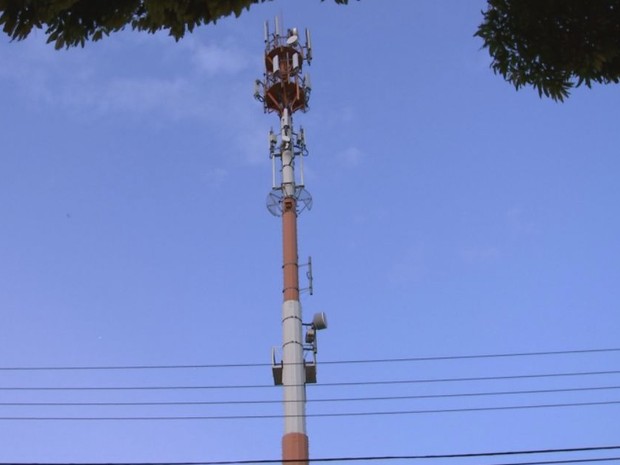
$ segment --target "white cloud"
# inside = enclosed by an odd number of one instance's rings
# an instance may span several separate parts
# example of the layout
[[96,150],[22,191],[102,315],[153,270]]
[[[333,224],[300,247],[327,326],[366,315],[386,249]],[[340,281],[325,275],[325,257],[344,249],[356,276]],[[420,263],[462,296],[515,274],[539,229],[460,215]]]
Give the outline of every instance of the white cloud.
[[251,61],[245,52],[238,47],[229,43],[223,45],[211,43],[207,44],[203,44],[192,38],[182,43],[185,49],[190,51],[190,61],[198,71],[204,72],[210,76],[219,75],[234,75],[246,69]]
[[[122,34],[92,48],[56,51],[52,48],[30,40],[9,46],[1,46],[6,59],[0,70],[0,83],[24,96],[23,101],[30,105],[44,109],[52,107],[57,114],[89,119],[113,118],[134,119],[139,118],[142,124],[164,124],[169,121],[192,120],[204,126],[206,131],[228,140],[230,149],[229,159],[236,165],[253,166],[268,162],[266,133],[273,120],[263,116],[260,104],[253,101],[251,68],[255,66],[257,76],[261,71],[260,64],[248,58],[248,54],[234,44],[234,40],[225,38],[218,44],[201,42],[198,37],[190,36],[178,43],[168,43],[166,36],[153,41],[151,36],[138,40],[135,34]],[[224,174],[210,173],[210,179],[214,182]]]
[[[192,36],[179,43],[169,43],[149,40],[135,41],[133,33],[128,36],[122,35],[107,39],[106,46],[66,51],[58,51],[32,40],[3,46],[5,58],[0,71],[0,80],[12,85],[36,105],[52,105],[73,110],[80,108],[97,114],[121,111],[126,114],[136,113],[142,116],[145,112],[158,111],[158,117],[192,117],[203,118],[218,111],[220,117],[238,100],[232,90],[242,79],[248,89],[244,97],[251,100],[251,79],[238,74],[249,67],[248,55],[225,38],[222,44],[202,44]],[[118,41],[125,45],[123,54],[118,53]],[[127,67],[127,56],[134,61]]]
[[64,87],[61,92],[54,93],[50,98],[50,103],[74,109],[85,109],[89,111],[94,111],[97,115],[114,113],[137,114],[153,113],[151,112],[166,113],[170,116],[177,117],[192,111],[193,105],[187,106],[187,82],[178,78],[169,80],[154,78],[115,78],[108,81],[90,81],[78,80],[70,87]]

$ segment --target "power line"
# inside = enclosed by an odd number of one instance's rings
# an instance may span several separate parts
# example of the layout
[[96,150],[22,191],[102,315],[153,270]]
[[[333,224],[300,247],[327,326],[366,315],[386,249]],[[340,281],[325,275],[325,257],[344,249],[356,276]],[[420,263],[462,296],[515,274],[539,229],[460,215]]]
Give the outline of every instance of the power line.
[[331,386],[377,385],[404,384],[427,383],[450,382],[479,381],[501,380],[516,379],[523,379],[557,377],[586,376],[615,374],[619,374],[620,370],[614,370],[612,371],[578,372],[522,375],[508,375],[502,376],[480,377],[444,378],[409,380],[368,381],[356,382],[346,382],[324,383],[312,385],[312,387]]
[[[306,414],[306,417],[347,417],[382,416],[451,413],[459,413],[489,411],[498,411],[528,409],[557,408],[613,405],[620,404],[620,400],[577,403],[547,404],[489,407],[457,408],[449,409],[415,410],[361,412],[324,413]],[[273,414],[271,415],[229,415],[207,416],[182,416],[114,417],[0,417],[0,421],[167,421],[190,420],[242,420],[265,419],[281,419],[298,417],[298,415],[289,415]]]
[[366,360],[349,360],[321,362],[321,364],[353,364],[376,363],[390,363],[409,362],[432,361],[455,360],[474,359],[497,358],[519,357],[540,356],[568,355],[577,354],[586,354],[612,352],[620,352],[620,348],[606,348],[602,349],[592,349],[574,350],[552,351],[526,352],[487,354],[461,355],[420,357],[400,358],[372,359]]
[[[602,446],[594,447],[530,450],[447,454],[364,456],[355,457],[351,456],[316,458],[309,458],[307,462],[338,462],[392,460],[421,460],[444,459],[475,458],[526,455],[538,455],[583,452],[606,451],[620,449],[620,446]],[[298,462],[298,460],[266,459],[254,459],[256,460],[210,461],[163,462],[103,463],[61,463],[57,462],[51,463],[0,463],[0,465],[237,465],[268,464]],[[595,457],[597,458],[566,459],[547,461],[534,461],[500,464],[488,464],[491,465],[535,465],[576,463],[610,461],[620,460],[620,457]]]
[[[59,462],[49,463],[28,463],[22,462],[0,463],[0,465],[240,465],[288,463],[299,463],[299,460],[267,459],[258,459],[256,460],[220,461],[196,462],[164,462],[150,463],[146,462],[140,463],[63,463]],[[304,461],[311,463],[322,463],[366,461],[420,460],[419,456],[403,456],[373,456],[321,458],[315,459],[310,458]],[[595,458],[573,459],[544,461],[511,462],[503,463],[493,463],[487,465],[554,465],[580,463],[593,463],[600,462],[619,461],[620,457],[607,457],[603,458]],[[428,459],[435,458],[442,458],[440,457],[428,457]]]
[[[389,363],[405,363],[427,361],[440,361],[474,359],[543,356],[568,355],[620,352],[620,348],[602,348],[598,349],[569,350],[507,353],[463,355],[416,357],[371,359],[323,361],[322,365]],[[221,368],[246,368],[271,366],[271,363],[230,363],[228,364],[187,364],[165,365],[131,365],[87,366],[32,366],[0,367],[0,371],[44,371],[97,370],[140,370],[163,369],[198,369]]]
[[584,463],[599,462],[616,461],[620,460],[620,457],[608,457],[606,458],[582,459],[556,460],[552,461],[538,461],[520,462],[516,462],[496,464],[489,464],[492,465],[550,465],[563,464]]
[[[313,389],[322,387],[351,386],[388,385],[426,383],[454,382],[487,381],[517,379],[525,379],[567,377],[588,376],[609,375],[620,374],[620,370],[610,370],[608,371],[576,372],[558,373],[512,375],[479,377],[443,378],[437,378],[406,380],[353,381],[349,382],[338,382],[314,384],[308,385]],[[273,384],[257,384],[255,385],[219,385],[185,386],[79,386],[68,387],[41,386],[27,387],[22,386],[10,387],[4,386],[0,387],[0,391],[92,391],[99,390],[103,391],[114,390],[197,390],[220,389],[250,389],[273,388]]]
[[[416,395],[390,396],[362,397],[330,398],[308,399],[305,402],[312,403],[371,401],[384,401],[403,400],[426,399],[472,397],[515,395],[526,395],[571,392],[581,392],[620,389],[620,386],[601,386],[599,387],[565,388],[553,389],[527,390],[466,393]],[[229,400],[227,401],[172,401],[150,402],[0,402],[0,407],[7,406],[119,406],[152,406],[215,405],[236,405],[281,404],[285,402],[299,402],[297,401],[267,400]]]

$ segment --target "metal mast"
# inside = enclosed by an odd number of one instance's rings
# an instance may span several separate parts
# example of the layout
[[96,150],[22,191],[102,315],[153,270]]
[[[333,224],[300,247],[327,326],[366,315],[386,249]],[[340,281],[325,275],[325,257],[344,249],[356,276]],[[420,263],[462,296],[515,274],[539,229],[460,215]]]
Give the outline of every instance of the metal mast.
[[[297,217],[303,210],[312,208],[312,198],[304,186],[303,159],[307,153],[304,128],[294,131],[292,115],[298,110],[307,111],[311,88],[309,75],[302,76],[303,64],[311,62],[311,43],[309,30],[305,31],[305,45],[301,45],[297,29],[291,28],[283,34],[277,17],[273,33],[269,28],[269,23],[265,23],[264,31],[265,53],[265,72],[262,80],[255,80],[254,97],[263,103],[265,113],[278,113],[280,125],[279,134],[269,131],[269,150],[272,163],[272,189],[267,198],[267,207],[272,214],[282,218],[283,259],[282,360],[276,363],[276,352],[272,351],[272,368],[275,385],[283,385],[284,397],[284,432],[282,440],[282,459],[288,463],[307,465],[309,457],[308,438],[306,428],[306,383],[316,383],[316,331],[328,327],[324,313],[315,314],[312,323],[303,324],[300,297],[300,292],[307,289],[312,294],[312,272],[310,258],[307,264],[308,287],[300,290],[297,236]],[[298,158],[299,164],[299,180],[296,176],[295,165]],[[306,351],[313,355],[310,361],[305,360]],[[302,334],[304,326],[308,328],[304,339]]]

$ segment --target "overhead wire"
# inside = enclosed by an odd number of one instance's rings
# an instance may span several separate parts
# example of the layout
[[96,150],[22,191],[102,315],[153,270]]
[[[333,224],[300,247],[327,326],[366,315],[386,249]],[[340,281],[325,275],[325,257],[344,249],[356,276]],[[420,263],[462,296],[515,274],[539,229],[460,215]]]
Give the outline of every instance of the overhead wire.
[[[599,446],[574,448],[504,451],[469,453],[412,455],[391,455],[324,457],[306,459],[311,463],[370,461],[418,460],[453,459],[512,456],[527,455],[537,455],[598,452],[615,450],[620,449],[620,446],[615,445],[611,446]],[[280,459],[251,459],[249,460],[201,461],[151,462],[116,462],[112,463],[94,462],[78,462],[70,463],[56,462],[52,463],[48,462],[22,462],[0,463],[0,465],[240,465],[290,463],[298,463],[300,460]],[[620,457],[585,457],[574,459],[562,459],[546,461],[533,461],[502,463],[490,463],[486,465],[544,465],[612,461],[620,460]]]
[[[612,375],[620,374],[620,370],[607,370],[605,371],[575,372],[528,374],[493,376],[445,378],[435,378],[400,380],[354,381],[340,382],[332,382],[306,385],[312,389],[324,387],[350,386],[392,385],[405,384],[484,381],[565,377]],[[244,384],[240,385],[195,385],[173,386],[0,386],[0,391],[90,391],[99,390],[103,391],[114,390],[188,390],[233,389],[250,389],[273,388],[273,384]]]
[[[334,382],[309,385],[310,388],[325,387],[406,385],[424,383],[441,383],[486,381],[615,375],[620,374],[620,370],[548,373],[472,377],[404,379],[398,380],[371,380]],[[308,403],[405,400],[520,395],[598,391],[620,389],[620,386],[596,386],[502,391],[382,396],[339,397],[308,399]],[[526,409],[557,408],[614,405],[620,403],[618,400],[592,400],[588,402],[568,402],[562,403],[440,409],[379,411],[312,413],[306,417],[346,417],[454,413]],[[272,384],[230,385],[125,386],[0,386],[0,391],[163,391],[274,388]],[[282,400],[214,400],[210,401],[192,400],[180,401],[102,402],[1,402],[0,407],[36,407],[49,406],[60,407],[83,406],[173,406],[222,405],[281,404]],[[276,415],[226,415],[204,416],[90,416],[75,417],[65,416],[0,416],[0,421],[76,421],[83,420],[116,421],[183,420],[228,420],[284,418],[280,413]]]
[[[303,415],[307,418],[312,417],[316,418],[335,417],[389,416],[400,415],[455,413],[516,410],[527,409],[560,408],[616,405],[620,404],[620,400],[611,400],[607,401],[572,403],[546,404],[508,406],[441,409],[384,411],[348,412],[313,413]],[[266,419],[280,419],[301,417],[302,415],[270,414],[266,415],[224,415],[202,416],[146,416],[98,417],[93,416],[83,417],[53,417],[49,416],[43,417],[36,417],[0,416],[0,421],[166,421],[189,420],[243,420]]]
[[[299,463],[299,460],[272,459],[257,459],[255,460],[238,460],[216,461],[192,462],[146,462],[134,463],[130,462],[112,463],[83,463],[73,462],[69,463],[55,462],[51,463],[39,462],[16,462],[4,463],[0,462],[0,465],[252,465],[290,463]],[[349,462],[420,460],[417,456],[395,455],[389,455],[385,456],[336,457],[311,459],[304,460],[308,463],[326,463]],[[542,461],[509,462],[499,463],[490,463],[485,465],[553,465],[583,463],[592,463],[616,461],[620,461],[620,456],[616,457],[607,457]]]
[[128,406],[175,406],[190,405],[194,406],[201,405],[249,405],[295,403],[303,402],[310,403],[349,402],[361,402],[407,400],[473,397],[541,394],[613,390],[620,389],[620,386],[598,386],[592,387],[546,389],[484,392],[441,394],[410,395],[363,397],[351,397],[306,399],[305,401],[285,400],[236,400],[214,401],[171,401],[137,402],[0,402],[0,407],[13,406]]
[[[597,349],[585,349],[550,351],[503,353],[462,355],[414,357],[371,359],[361,359],[322,361],[321,365],[360,364],[389,363],[405,363],[427,361],[441,361],[475,359],[544,356],[567,355],[587,354],[620,352],[620,348],[599,348]],[[170,369],[196,369],[219,368],[243,368],[271,366],[271,363],[225,363],[223,364],[192,364],[150,365],[129,365],[57,366],[8,366],[0,367],[0,371],[48,371],[113,370],[147,370]]]

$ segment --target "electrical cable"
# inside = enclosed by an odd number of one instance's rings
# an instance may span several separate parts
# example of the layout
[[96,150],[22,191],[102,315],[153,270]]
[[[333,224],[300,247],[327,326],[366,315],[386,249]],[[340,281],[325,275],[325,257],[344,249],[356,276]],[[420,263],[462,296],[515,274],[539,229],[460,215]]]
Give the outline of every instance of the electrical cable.
[[[322,361],[321,365],[354,364],[395,363],[430,361],[439,361],[473,359],[542,356],[567,355],[620,352],[620,348],[603,348],[599,349],[568,350],[507,353],[462,355],[396,358],[372,359],[348,360]],[[272,366],[270,363],[230,363],[228,364],[189,364],[167,365],[143,365],[77,366],[42,366],[0,367],[0,371],[43,371],[96,370],[139,370],[162,369],[196,369],[219,368],[243,368]]]
[[207,416],[177,416],[103,417],[0,417],[0,421],[166,421],[189,420],[239,420],[295,418],[303,416],[307,418],[334,417],[390,416],[397,415],[455,413],[490,411],[498,411],[528,409],[555,408],[614,405],[620,404],[620,400],[612,400],[608,401],[575,403],[547,404],[508,406],[442,409],[422,410],[406,410],[392,411],[319,413],[302,415],[283,415],[279,414],[267,415],[229,415]]
[[[0,465],[250,465],[292,463],[298,464],[300,460],[268,459],[258,459],[256,460],[211,461],[205,462],[150,462],[136,463],[127,462],[117,463],[63,463],[59,462],[49,463],[28,463],[22,462],[0,463]],[[322,463],[375,461],[420,460],[419,456],[406,456],[373,456],[320,458],[314,459],[310,458],[305,461],[309,463]],[[615,461],[620,461],[620,456],[618,457],[572,459],[545,461],[512,462],[498,463],[492,463],[486,465],[553,465],[583,463],[593,463]]]
[[[560,373],[532,374],[477,377],[447,378],[437,378],[406,380],[393,380],[338,382],[314,384],[307,384],[308,387],[313,388],[343,386],[361,386],[429,383],[452,382],[487,381],[517,379],[526,379],[543,378],[612,375],[620,374],[620,370],[611,370],[607,371],[577,372]],[[17,386],[13,387],[7,386],[0,386],[0,391],[89,391],[100,390],[104,391],[113,390],[197,390],[220,389],[249,389],[274,388],[273,384],[257,384],[255,385],[213,385],[191,386],[90,386],[81,387],[77,386],[72,387],[36,386],[31,387]]]
[[331,398],[307,399],[305,401],[261,400],[203,401],[172,401],[150,402],[0,402],[0,407],[12,406],[51,406],[55,407],[62,406],[157,406],[210,405],[247,405],[270,404],[297,403],[302,402],[313,403],[369,401],[384,401],[445,398],[474,397],[492,396],[545,394],[567,392],[582,392],[620,389],[620,386],[598,386],[592,387],[529,390],[463,393],[391,396],[365,397]]
[[514,462],[495,464],[489,464],[492,465],[552,465],[563,464],[586,463],[606,462],[613,461],[619,461],[620,457],[606,457],[604,458],[580,459],[559,460],[547,461],[540,461],[518,462]]
[[479,381],[538,378],[559,377],[584,376],[593,376],[600,375],[619,374],[620,370],[613,370],[609,371],[579,372],[560,373],[519,375],[513,375],[482,377],[445,378],[422,379],[414,380],[399,380],[377,381],[347,382],[322,383],[309,385],[309,386],[316,387],[368,385],[412,384],[419,383],[459,382]]
[[[452,459],[510,456],[527,455],[537,455],[584,452],[606,451],[620,449],[620,446],[599,446],[594,447],[509,451],[486,452],[476,453],[437,454],[421,455],[396,455],[374,456],[360,456],[356,457],[350,456],[337,457],[309,458],[308,462],[320,463],[331,462],[373,461],[384,460],[419,460]],[[251,460],[205,461],[165,462],[125,462],[105,463],[99,462],[63,463],[59,462],[49,463],[36,462],[26,463],[0,463],[0,465],[242,465],[288,463],[300,462],[297,460],[268,459],[257,459]],[[578,463],[620,460],[620,457],[594,457],[596,458],[566,459],[547,461],[539,461],[517,462],[502,464],[487,464],[490,465],[535,465],[558,464]]]
[[440,356],[420,357],[398,358],[358,360],[352,360],[330,361],[321,362],[321,364],[355,364],[378,363],[391,363],[452,360],[476,359],[499,358],[518,357],[541,356],[584,354],[612,352],[620,352],[620,348],[605,348],[603,349],[567,350],[559,351],[520,352],[514,353],[483,354],[465,355]]

